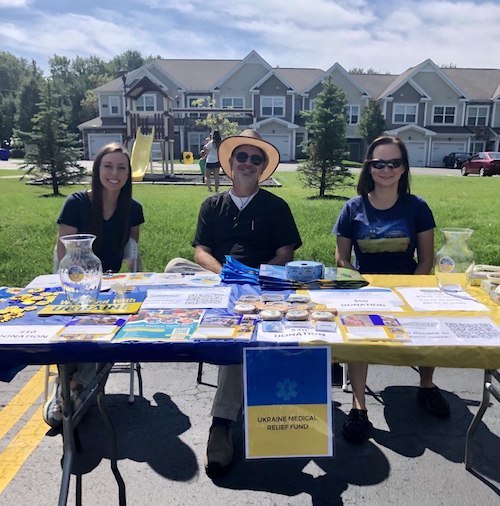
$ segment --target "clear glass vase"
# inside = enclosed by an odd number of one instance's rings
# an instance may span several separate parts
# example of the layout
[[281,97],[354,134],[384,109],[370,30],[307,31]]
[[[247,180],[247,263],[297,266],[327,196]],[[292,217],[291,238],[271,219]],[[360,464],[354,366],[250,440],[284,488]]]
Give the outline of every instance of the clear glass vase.
[[474,266],[474,255],[468,244],[468,240],[472,235],[474,230],[466,228],[443,228],[442,231],[444,235],[445,242],[436,254],[435,261],[435,273],[438,285],[444,292],[459,292],[465,290],[469,282]]
[[102,265],[100,260],[94,253],[92,249],[92,245],[97,236],[90,234],[75,234],[63,236],[60,239],[64,245],[66,250],[65,256],[61,259],[58,270],[63,288],[69,301],[73,304],[84,306],[96,301],[100,291],[102,276]]

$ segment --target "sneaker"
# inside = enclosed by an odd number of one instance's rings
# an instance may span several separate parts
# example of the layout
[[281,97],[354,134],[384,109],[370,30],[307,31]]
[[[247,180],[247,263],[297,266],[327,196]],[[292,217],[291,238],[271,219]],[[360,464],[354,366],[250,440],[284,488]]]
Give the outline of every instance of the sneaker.
[[52,391],[50,395],[44,405],[43,412],[43,418],[46,423],[52,427],[56,428],[60,426],[62,422],[62,399],[59,378],[57,377],[54,381]]
[[205,462],[205,469],[207,474],[211,477],[219,476],[227,470],[233,459],[233,443],[229,425],[212,425],[210,429]]
[[419,402],[427,411],[435,416],[442,418],[447,418],[450,414],[450,409],[449,404],[443,396],[439,388],[436,386],[431,388],[425,388],[419,387],[417,391],[417,398]]
[[367,438],[372,425],[368,418],[367,410],[361,410],[352,408],[348,416],[343,425],[342,432],[343,437],[348,441],[353,442],[361,442]]

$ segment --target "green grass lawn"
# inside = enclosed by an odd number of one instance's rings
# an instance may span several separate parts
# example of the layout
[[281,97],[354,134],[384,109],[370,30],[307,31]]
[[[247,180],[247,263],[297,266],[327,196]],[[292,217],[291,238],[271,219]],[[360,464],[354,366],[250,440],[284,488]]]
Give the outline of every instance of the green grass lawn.
[[[17,179],[1,178],[0,183],[0,285],[23,286],[37,275],[52,272],[52,253],[56,238],[56,220],[64,198],[45,197],[50,189],[26,185]],[[468,227],[476,230],[470,242],[477,262],[500,265],[500,215],[499,211],[500,178],[429,176],[415,175],[412,180],[412,191],[426,199],[434,213],[438,228],[447,227]],[[146,220],[141,232],[140,248],[145,270],[162,271],[167,261],[176,256],[192,258],[193,249],[190,244],[194,234],[199,206],[208,195],[206,187],[138,184],[134,188],[134,197],[143,204]],[[309,199],[317,193],[312,190],[304,189],[293,172],[278,172],[276,177],[283,186],[271,190],[289,203],[298,225],[304,245],[297,251],[295,258],[317,260],[332,266],[336,239],[331,234],[332,226],[345,200],[356,193],[353,187],[338,198],[325,200]],[[72,186],[63,188],[64,194],[69,194],[83,187]],[[442,243],[442,234],[436,231],[436,251]],[[0,175],[16,175],[15,171],[0,171]]]

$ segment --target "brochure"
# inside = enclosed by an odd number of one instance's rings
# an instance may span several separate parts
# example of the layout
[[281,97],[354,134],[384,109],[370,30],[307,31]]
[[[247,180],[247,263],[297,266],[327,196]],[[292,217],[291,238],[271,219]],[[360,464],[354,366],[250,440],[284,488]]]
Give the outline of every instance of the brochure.
[[134,314],[138,312],[146,295],[146,292],[127,292],[124,296],[113,293],[100,294],[97,301],[84,306],[72,304],[68,301],[65,294],[60,294],[55,298],[53,302],[43,308],[37,316],[63,315],[103,314]]
[[236,315],[210,314],[206,313],[193,337],[195,339],[229,339],[250,341],[252,337],[256,324],[255,315]]
[[128,316],[123,316],[103,315],[97,314],[95,315],[89,315],[79,316],[74,318],[56,334],[50,339],[54,341],[111,341],[116,334],[127,321]]
[[273,265],[269,264],[261,264],[259,274],[259,283],[262,289],[271,290],[298,290],[303,289],[307,290],[332,288],[337,289],[359,288],[368,285],[368,281],[357,271],[345,268],[325,267],[323,277],[309,282],[292,281],[287,278],[286,271],[286,266]]
[[167,340],[176,341],[189,341],[196,330],[205,312],[204,310],[198,309],[156,309],[154,310],[142,310],[136,315],[131,316],[127,323],[118,333],[114,338],[112,342],[135,341],[163,341]]
[[345,340],[350,341],[358,340],[404,342],[410,340],[410,337],[397,319],[393,317],[373,314],[351,314],[349,315],[339,315],[338,320],[340,333]]

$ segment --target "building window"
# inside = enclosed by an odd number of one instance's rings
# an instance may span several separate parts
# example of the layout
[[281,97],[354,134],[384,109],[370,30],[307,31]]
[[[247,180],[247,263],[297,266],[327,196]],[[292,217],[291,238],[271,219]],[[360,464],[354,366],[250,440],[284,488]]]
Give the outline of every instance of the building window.
[[456,106],[433,106],[433,124],[454,124],[455,122]]
[[310,99],[309,102],[309,109],[312,110],[314,109],[316,101],[316,99]]
[[[189,96],[188,99],[188,108],[195,108],[202,107],[206,108],[210,106],[210,97],[204,96]],[[207,113],[195,113],[191,112],[189,115],[191,117],[206,117]]]
[[148,112],[156,110],[156,95],[152,94],[144,94],[136,100],[136,110],[141,111]]
[[351,124],[358,124],[359,120],[359,106],[357,105],[347,105],[346,108],[346,112],[348,119],[348,123]]
[[284,116],[285,106],[285,97],[266,97],[264,95],[261,99],[261,116]]
[[417,105],[411,104],[395,104],[394,106],[393,119],[393,123],[416,123],[417,115]]
[[201,150],[203,147],[205,139],[209,136],[208,132],[199,133],[201,132],[190,132],[188,136],[188,151],[192,152],[195,157],[199,157]]
[[109,114],[112,115],[119,115],[120,113],[120,105],[119,107],[120,101],[120,97],[116,96],[110,96],[108,100],[109,110]]
[[240,109],[244,108],[244,98],[240,97],[223,97],[221,103],[222,104],[222,108],[235,109]]
[[476,153],[483,151],[484,151],[485,146],[485,142],[481,141],[482,142],[472,142],[471,145],[471,151],[473,154]]
[[484,106],[469,106],[467,110],[467,126],[485,126],[487,123],[488,111],[488,107]]

